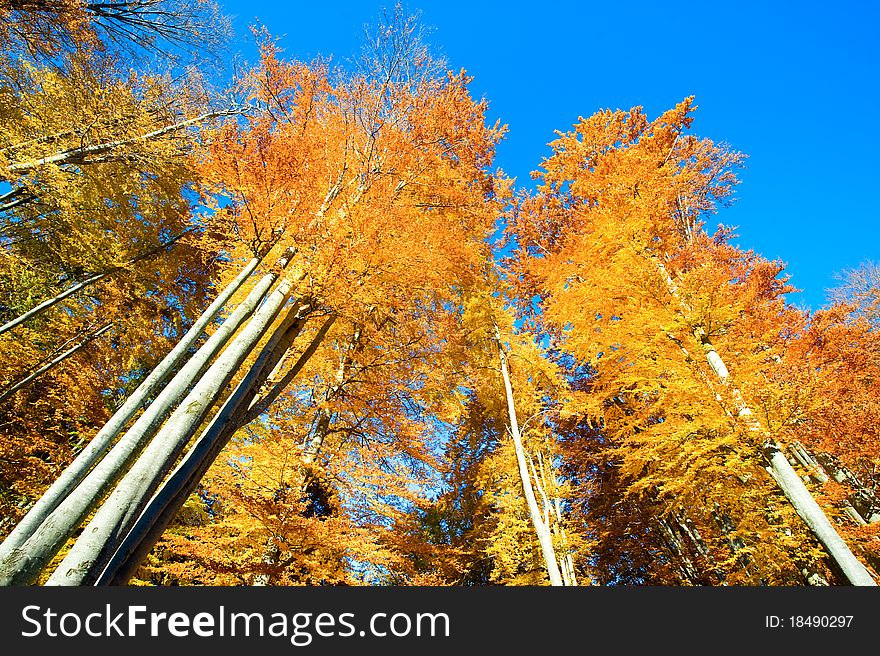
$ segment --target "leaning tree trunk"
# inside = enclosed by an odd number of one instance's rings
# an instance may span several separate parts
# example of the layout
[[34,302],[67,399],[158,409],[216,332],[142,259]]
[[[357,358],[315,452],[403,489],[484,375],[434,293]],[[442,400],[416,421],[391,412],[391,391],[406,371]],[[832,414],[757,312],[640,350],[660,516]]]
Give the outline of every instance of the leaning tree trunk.
[[509,376],[506,353],[502,344],[499,330],[496,324],[495,329],[495,339],[505,391],[508,412],[510,433],[513,440],[523,492],[529,510],[530,518],[538,539],[550,581],[552,586],[562,586],[563,582],[552,542],[551,534],[541,515],[532,485],[527,462],[517,420],[512,388]]
[[0,404],[7,399],[36,379],[49,371],[72,355],[86,346],[93,340],[110,330],[113,326],[112,322],[82,337],[76,345],[68,349],[14,384],[5,390],[0,395]]
[[[863,564],[858,560],[840,536],[782,452],[778,444],[766,434],[738,389],[731,387],[735,405],[736,417],[744,422],[749,431],[766,437],[762,450],[767,462],[766,468],[800,517],[814,534],[851,583],[860,586],[876,586],[877,584]],[[702,327],[697,327],[693,333],[703,347],[706,359],[722,385],[730,386],[729,370]],[[664,278],[671,295],[683,305],[674,282],[662,263],[654,260]]]
[[[833,526],[800,477],[794,470],[778,444],[768,436],[764,441],[763,453],[767,461],[767,470],[801,518],[820,542],[851,583],[858,586],[877,586],[876,582],[865,567],[855,556]],[[703,330],[698,328],[697,336],[702,342],[709,364],[718,377],[721,383],[726,385],[730,382],[728,369]],[[738,418],[743,420],[749,430],[758,435],[766,435],[762,427],[745,401],[738,389],[733,387],[732,391]]]
[[105,156],[120,148],[137,143],[147,141],[180,131],[211,119],[242,113],[235,109],[208,112],[131,138],[110,141],[98,144],[76,147],[59,151],[51,155],[33,160],[12,162],[6,166],[6,177],[0,174],[0,179],[11,179],[12,176],[25,174],[40,167],[52,164],[56,165],[71,164],[88,164],[90,157]]
[[768,471],[783,491],[799,515],[823,545],[851,583],[858,586],[873,586],[877,585],[865,567],[855,556],[837,532],[778,446],[773,442],[769,442],[763,447],[769,463]]
[[[558,536],[561,545],[564,551],[564,555],[560,562],[561,572],[566,586],[578,586],[573,558],[563,520],[561,499],[555,495],[550,501],[552,511],[555,518],[554,529]],[[558,487],[559,482],[552,464],[548,464],[550,481],[554,489]],[[539,463],[541,470],[541,475],[544,480],[544,487],[548,486],[542,454],[539,452]]]
[[101,571],[94,571],[105,564],[160,482],[207,414],[222,391],[271,325],[289,298],[296,281],[286,277],[253,315],[248,323],[204,374],[158,432],[144,451],[97,512],[68,553],[47,581],[47,585],[80,585],[93,583]]
[[855,473],[839,463],[835,457],[827,453],[820,452],[814,457],[810,456],[813,461],[829,476],[839,483],[844,483],[851,487],[854,491],[843,505],[844,512],[860,525],[865,525],[880,522],[880,502],[878,502],[877,495],[858,478]]
[[232,282],[221,292],[178,343],[141,383],[87,445],[40,498],[0,546],[0,563],[7,557],[12,550],[21,546],[45,520],[48,516],[82,480],[94,464],[101,458],[124,427],[186,355],[205,329],[216,317],[222,308],[250,275],[259,263],[259,259],[253,258]]
[[[325,403],[329,402],[340,395],[352,364],[352,353],[360,348],[361,343],[362,327],[356,326],[354,333],[348,345],[336,372],[333,385],[329,387],[325,395]],[[319,417],[314,435],[305,449],[301,461],[306,466],[311,465],[317,457],[329,433],[332,414],[326,406],[319,410]]]
[[[171,380],[104,458],[93,467],[77,485],[74,474],[66,478],[68,487],[76,485],[50,512],[23,543],[15,547],[0,563],[0,585],[19,585],[31,583],[54,556],[107,491],[122,476],[126,467],[136,456],[177,402],[205,369],[210,361],[258,305],[277,278],[277,274],[272,272],[261,278],[248,295]],[[102,451],[112,440],[111,430],[95,437],[102,442],[87,455],[94,462],[100,458]],[[115,415],[109,423],[117,433],[126,423]],[[75,467],[75,474],[87,472],[89,463],[85,459]],[[196,340],[200,334],[188,333],[186,339]],[[286,264],[290,256],[287,252],[281,262]],[[138,408],[133,403],[130,408],[132,415]],[[153,383],[157,386],[162,382],[157,378]]]
[[661,538],[666,545],[668,550],[676,561],[679,574],[682,579],[693,585],[700,585],[701,576],[699,571],[687,551],[685,546],[678,537],[666,519],[661,517],[656,519],[657,524],[660,529]]
[[99,281],[111,274],[110,270],[94,275],[74,285],[52,298],[42,302],[30,310],[9,321],[0,327],[0,334],[8,331],[23,323],[31,318],[39,315],[72,295],[94,283]]
[[291,369],[278,380],[273,379],[276,372],[271,373],[266,383],[267,389],[262,391],[251,401],[244,419],[244,424],[248,423],[266,411],[269,407],[296,377],[320,345],[330,328],[336,320],[336,315],[331,315],[325,321]]
[[[0,334],[6,332],[32,318],[38,316],[67,298],[87,287],[122,269],[124,267],[118,266],[92,276],[70,287],[52,298],[46,300],[0,327]],[[187,230],[179,235],[129,260],[124,266],[128,266],[157,254],[175,243],[191,231]]]
[[288,319],[278,327],[261,351],[253,365],[174,470],[148,503],[96,581],[96,585],[124,585],[132,577],[174,517],[195,489],[202,478],[234,433],[248,422],[247,410],[263,384],[299,334],[312,308],[310,304],[303,304],[290,314]]

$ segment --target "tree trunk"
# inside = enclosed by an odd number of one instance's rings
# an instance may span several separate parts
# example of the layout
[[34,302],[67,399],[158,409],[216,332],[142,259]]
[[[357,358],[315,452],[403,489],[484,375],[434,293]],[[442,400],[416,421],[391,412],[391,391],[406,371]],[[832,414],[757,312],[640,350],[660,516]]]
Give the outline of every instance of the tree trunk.
[[181,121],[135,137],[63,150],[52,155],[34,160],[22,162],[12,162],[6,168],[7,173],[13,175],[20,175],[45,165],[52,164],[58,165],[71,163],[76,164],[86,164],[88,157],[93,156],[104,155],[116,149],[142,141],[146,141],[179,131],[207,120],[240,113],[240,110],[223,110],[219,111],[207,112],[195,117]]
[[93,570],[103,564],[102,560],[110,557],[127,530],[206,415],[224,388],[267,330],[289,298],[295,283],[293,279],[285,278],[254,314],[243,329],[209,368],[157,433],[151,442],[100,508],[61,563],[47,581],[47,585],[73,585],[92,584],[99,574]]
[[732,554],[736,556],[736,560],[741,569],[753,580],[757,580],[759,584],[764,585],[765,581],[756,562],[752,559],[748,552],[741,553],[746,548],[746,544],[741,537],[733,535],[735,528],[729,515],[722,509],[720,505],[716,502],[712,511],[711,515],[716,524],[724,536]]
[[768,442],[765,446],[765,454],[769,463],[767,468],[799,515],[820,541],[851,583],[857,586],[873,586],[877,585],[865,567],[853,554],[831,524],[785,456],[774,442]]
[[0,326],[0,334],[8,331],[31,318],[40,314],[72,295],[84,288],[108,276],[111,272],[107,271],[92,276],[76,284],[52,298],[45,301],[28,311],[11,320],[2,326]]
[[313,306],[304,303],[290,313],[289,319],[276,329],[250,369],[178,465],[148,503],[96,581],[96,585],[124,585],[135,573],[141,562],[145,559],[168,525],[188,498],[234,433],[248,422],[245,415],[250,403],[275,366],[299,334]]
[[[122,476],[126,467],[143,447],[176,403],[204,370],[212,358],[234,333],[247,317],[251,315],[278,277],[274,272],[263,277],[244,300],[179,371],[110,451],[57,506],[27,540],[0,562],[0,585],[31,583],[62,546],[110,487]],[[91,455],[96,461],[101,455],[96,448]],[[286,263],[291,254],[286,254],[282,261]]]
[[556,586],[562,586],[563,582],[557,562],[557,558],[553,547],[551,534],[542,518],[533,489],[517,420],[512,388],[509,376],[506,354],[502,344],[499,330],[495,324],[495,340],[498,352],[502,377],[505,389],[510,431],[513,441],[522,485],[531,520],[539,542],[551,585]]
[[[833,527],[822,509],[815,501],[803,482],[793,469],[776,442],[768,437],[763,446],[763,453],[768,463],[766,468],[801,518],[814,534],[853,585],[876,586],[875,582],[865,567],[855,556]],[[702,327],[697,327],[693,333],[703,347],[707,361],[723,385],[729,385],[729,371],[723,360],[717,352]],[[743,420],[748,429],[756,434],[765,435],[763,428],[757,420],[738,389],[733,386],[732,390],[737,418]],[[671,295],[682,304],[678,291],[672,279],[661,262],[654,260],[664,277]]]
[[0,214],[23,204],[36,199],[36,196],[28,192],[25,186],[14,188],[0,196]]
[[[312,437],[305,449],[301,460],[304,465],[311,465],[317,457],[329,432],[330,425],[332,420],[332,415],[328,408],[324,407],[319,410],[319,416],[316,428]],[[351,352],[358,348],[363,330],[358,325],[350,342],[336,372],[334,383],[330,386],[325,394],[325,402],[329,402],[338,396],[342,390],[349,369],[351,365]]]
[[556,526],[558,530],[561,544],[565,550],[565,554],[561,560],[560,566],[565,586],[578,586],[573,557],[570,549],[566,532],[562,522],[562,516],[560,504],[560,500],[556,497],[553,501],[556,515]]
[[[328,408],[322,407],[319,411],[314,431],[301,457],[298,475],[300,479],[296,497],[301,498],[305,493],[308,480],[308,466],[312,464],[317,457],[330,431],[332,420],[332,414]],[[332,400],[341,392],[351,362],[350,353],[359,346],[362,331],[360,326],[356,326],[354,335],[346,350],[337,369],[333,384],[329,385],[324,395],[325,404]],[[280,554],[280,549],[274,536],[268,539],[263,558],[264,565],[275,565]],[[268,586],[272,577],[270,572],[256,574],[252,582],[252,586],[259,587]],[[328,329],[335,317],[331,317],[324,325],[318,334]],[[298,371],[301,367],[301,357],[294,367],[292,371]]]
[[[26,321],[41,314],[58,303],[90,285],[101,280],[114,272],[119,271],[122,267],[114,267],[106,271],[92,276],[72,286],[54,297],[43,302],[0,327],[0,334],[8,331]],[[191,231],[187,230],[167,242],[153,248],[129,260],[124,266],[130,265],[159,253],[175,243]]]
[[543,515],[544,525],[550,527],[551,535],[555,535],[564,555],[558,558],[557,561],[564,586],[577,586],[572,556],[568,548],[568,543],[562,520],[561,503],[559,498],[551,495],[558,485],[555,475],[551,470],[549,481],[545,466],[545,459],[541,451],[537,451],[538,466],[535,465],[534,460],[528,452],[524,451],[528,464],[531,469],[532,477],[542,501],[544,509]]
[[12,550],[22,545],[48,516],[82,480],[91,468],[103,455],[122,429],[178,364],[231,297],[251,274],[260,261],[254,257],[231,283],[221,292],[178,343],[152,371],[99,431],[89,443],[40,498],[0,546],[0,563],[7,557]]
[[108,324],[89,334],[83,337],[79,343],[51,360],[5,390],[0,395],[0,404],[11,396],[37,378],[50,370],[84,347],[94,339],[105,333],[113,327],[113,324]]
[[266,382],[272,387],[255,397],[248,408],[244,423],[248,423],[267,410],[270,405],[284,390],[297,375],[312,356],[322,342],[326,334],[337,318],[336,315],[331,315],[327,319],[294,365],[280,380],[273,380],[274,371]]
[[[823,484],[829,480],[829,474],[819,462],[801,443],[794,442],[789,445],[789,451],[796,461],[807,471],[807,475],[816,483]],[[858,498],[856,492],[847,499],[840,502],[843,512],[857,525],[865,527],[868,523],[867,518],[854,507],[853,500]],[[840,483],[847,479],[835,474],[834,479]],[[866,513],[870,518],[870,510]]]
[[839,463],[836,458],[829,454],[820,452],[813,460],[823,471],[837,482],[851,487],[855,490],[843,504],[844,512],[859,525],[866,525],[880,521],[880,504],[874,492],[863,484],[853,472]]
[[700,585],[700,573],[687,552],[686,548],[681,542],[670,525],[667,520],[661,517],[656,520],[660,529],[661,537],[666,544],[669,551],[677,562],[677,567],[681,577],[692,585]]

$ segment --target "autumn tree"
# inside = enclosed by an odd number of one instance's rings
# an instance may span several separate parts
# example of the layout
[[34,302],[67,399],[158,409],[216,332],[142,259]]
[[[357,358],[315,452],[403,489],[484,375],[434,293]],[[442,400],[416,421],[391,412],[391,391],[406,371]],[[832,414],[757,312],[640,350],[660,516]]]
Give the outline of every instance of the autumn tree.
[[[553,154],[543,162],[538,196],[524,201],[509,231],[519,250],[514,266],[523,296],[540,295],[541,321],[565,353],[591,366],[589,392],[578,396],[572,409],[590,418],[608,440],[619,473],[630,481],[626,492],[666,504],[708,508],[718,501],[729,515],[738,517],[737,530],[751,550],[782,550],[760,556],[774,576],[792,577],[786,548],[799,549],[796,559],[809,571],[817,553],[774,489],[776,483],[852,580],[871,585],[871,578],[845,545],[779,450],[780,418],[757,416],[752,408],[762,372],[772,366],[772,356],[785,337],[792,311],[783,304],[787,286],[779,265],[741,251],[729,243],[729,230],[707,235],[700,218],[728,199],[741,155],[687,134],[693,107],[689,99],[652,122],[640,110],[603,112],[583,120],[552,143]],[[763,464],[774,477],[767,480]]]
[[84,47],[110,52],[117,51],[130,55],[158,54],[164,56],[185,57],[187,52],[215,53],[224,46],[230,32],[228,20],[213,1],[182,2],[178,0],[129,0],[125,2],[73,0],[3,0],[0,4],[0,38],[18,52],[37,60],[55,60],[62,53]]
[[[201,172],[207,189],[225,204],[208,238],[220,241],[234,259],[270,250],[269,261],[284,253],[271,275],[280,279],[278,289],[258,293],[250,303],[267,298],[242,329],[204,373],[188,379],[193,387],[163,425],[143,431],[144,439],[154,432],[153,442],[132,449],[123,461],[144,449],[48,582],[65,584],[94,580],[120,544],[177,457],[239,370],[244,376],[191,449],[205,448],[214,457],[277,364],[315,311],[346,317],[378,316],[380,320],[397,320],[422,307],[442,306],[442,298],[473,266],[472,261],[494,218],[481,204],[485,194],[492,194],[493,179],[487,168],[501,130],[484,126],[484,106],[469,99],[464,74],[415,82],[357,77],[334,81],[325,66],[282,63],[271,46],[265,46],[263,65],[248,79],[254,104],[265,108],[240,125],[230,124],[209,135]],[[188,482],[171,494],[182,505]],[[108,490],[114,475],[100,485]]]
[[878,432],[880,361],[872,265],[850,272],[827,308],[811,313],[790,305],[786,267],[735,245],[731,228],[707,231],[706,219],[731,201],[743,155],[691,134],[692,98],[651,121],[641,109],[598,112],[552,142],[534,193],[512,191],[513,181],[491,169],[503,126],[487,124],[487,103],[470,97],[470,78],[431,56],[420,21],[397,5],[365,36],[363,57],[351,69],[287,60],[269,35],[260,33],[260,63],[236,82],[236,104],[218,101],[198,75],[175,78],[190,46],[220,47],[224,22],[213,2],[0,1],[0,363],[0,583],[61,585],[178,584],[287,585],[367,584],[480,585],[873,583],[880,551]]
[[[573,555],[577,550],[566,531],[563,509],[566,493],[556,473],[557,452],[552,427],[547,418],[566,387],[529,334],[516,330],[510,309],[503,306],[503,284],[487,258],[483,277],[461,295],[461,333],[457,339],[459,387],[469,391],[461,395],[461,407],[453,429],[453,453],[467,457],[464,462],[449,462],[446,484],[450,489],[431,503],[424,503],[400,525],[405,534],[415,537],[409,564],[400,575],[417,580],[431,575],[429,564],[436,560],[444,577],[488,571],[489,580],[525,584],[577,585]],[[462,500],[454,500],[453,492],[468,499],[466,506],[479,514],[468,520],[460,517]],[[445,550],[428,558],[429,544]],[[479,544],[470,544],[465,540],[479,535]]]
[[[186,161],[194,144],[194,125],[213,116],[199,85],[175,86],[168,76],[126,68],[92,23],[97,13],[119,12],[123,7],[102,3],[4,3],[0,63],[0,93],[3,97],[0,136],[0,282],[4,291],[0,348],[4,352],[0,397],[8,439],[3,442],[8,465],[3,482],[4,534],[32,501],[85,444],[86,436],[108,419],[177,338],[183,335],[210,289],[210,280],[224,264],[191,241],[198,226],[190,214],[196,170]],[[71,403],[67,390],[82,390]]]

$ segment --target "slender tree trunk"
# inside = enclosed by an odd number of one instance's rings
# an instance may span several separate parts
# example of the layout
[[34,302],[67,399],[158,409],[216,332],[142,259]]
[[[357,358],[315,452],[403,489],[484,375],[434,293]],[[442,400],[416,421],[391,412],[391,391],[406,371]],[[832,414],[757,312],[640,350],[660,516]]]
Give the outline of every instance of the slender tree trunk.
[[681,534],[686,536],[694,547],[698,555],[704,558],[711,559],[711,554],[701,535],[692,520],[683,515],[684,509],[680,506],[678,511],[672,511],[670,518],[678,527]]
[[8,211],[32,201],[38,197],[31,195],[28,196],[23,196],[11,202],[4,205],[0,206],[0,213]]
[[825,483],[830,479],[824,469],[812,455],[798,442],[794,442],[789,445],[789,450],[794,457],[805,469],[810,477],[816,482],[820,484]]
[[[270,536],[263,554],[262,562],[267,568],[272,568],[276,566],[281,552],[280,547],[276,544],[276,540],[275,536]],[[251,583],[251,587],[267,587],[271,581],[271,573],[267,572],[262,572],[255,575]]]
[[[25,542],[14,549],[0,564],[0,585],[31,583],[67,540],[110,487],[122,476],[126,467],[143,447],[176,403],[204,370],[214,356],[258,305],[278,277],[273,271],[262,278],[243,301],[178,372],[109,452],[50,513]],[[100,451],[97,447],[90,455],[96,462],[100,457]],[[282,261],[286,263],[291,255],[286,254]],[[112,438],[102,437],[109,444]],[[81,469],[84,474],[88,467]],[[116,430],[124,425],[124,420]]]
[[196,488],[199,482],[235,432],[248,422],[246,412],[251,402],[274,368],[299,334],[313,306],[306,302],[290,312],[288,319],[276,329],[250,369],[172,473],[150,500],[96,581],[96,585],[124,585],[134,574],[176,514]]
[[550,581],[551,586],[563,586],[563,581],[557,563],[557,558],[553,547],[551,534],[541,516],[533,489],[517,420],[512,388],[509,376],[506,355],[497,325],[494,325],[495,339],[505,391],[508,412],[510,433],[513,440],[519,471],[522,486],[532,523],[540,545]]
[[198,427],[224,388],[267,330],[289,298],[295,283],[293,279],[285,278],[253,315],[247,324],[199,380],[151,441],[144,451],[97,512],[66,556],[47,581],[47,585],[73,585],[92,584],[99,574],[93,570],[105,564],[131,524]]
[[[763,444],[763,453],[767,462],[766,468],[801,518],[814,534],[853,585],[870,586],[878,585],[865,567],[855,556],[837,532],[784,455],[776,442],[768,437]],[[707,362],[723,385],[729,385],[729,371],[723,360],[717,352],[702,327],[697,327],[694,332],[704,349]],[[738,390],[735,386],[732,390],[737,417],[743,421],[749,430],[757,434],[767,435]],[[673,297],[681,303],[676,286],[661,262],[655,260]]]
[[67,350],[33,372],[12,385],[0,394],[0,404],[37,378],[46,373],[75,353],[86,346],[86,345],[112,328],[114,324],[108,324],[89,334],[83,337],[79,343]]
[[7,557],[12,550],[22,545],[48,516],[86,475],[91,468],[103,455],[122,429],[178,364],[231,297],[251,274],[260,261],[254,257],[232,282],[221,292],[178,343],[152,371],[99,431],[89,443],[38,500],[0,547],[0,562]]
[[677,568],[683,579],[694,585],[699,585],[700,581],[700,574],[689,555],[686,549],[677,536],[667,520],[659,517],[656,521],[661,530],[661,535],[669,550],[674,556],[677,562]]
[[731,551],[736,557],[737,562],[743,571],[750,577],[763,585],[766,580],[762,578],[760,570],[756,563],[747,552],[741,553],[746,548],[746,544],[740,536],[733,535],[734,530],[734,526],[728,514],[724,512],[720,505],[716,502],[712,511],[711,515],[716,524],[724,536]]
[[[578,584],[576,576],[573,557],[569,545],[567,534],[564,525],[560,497],[554,496],[550,501],[555,518],[554,529],[559,538],[559,542],[564,551],[564,555],[560,560],[560,566],[564,581],[566,586],[577,586]],[[559,482],[555,472],[551,463],[546,467],[550,469],[549,475],[545,475],[545,469],[544,460],[539,452],[539,456],[542,475],[545,479],[549,476],[551,482],[554,490],[558,489]]]
[[789,447],[799,462],[809,469],[814,479],[821,483],[833,478],[836,482],[850,486],[854,491],[842,504],[843,511],[857,524],[863,526],[880,521],[880,504],[872,490],[866,487],[853,472],[839,464],[835,458],[826,453],[819,453],[815,456],[799,443],[794,443]]
[[[319,416],[316,428],[311,439],[303,452],[301,460],[304,465],[310,465],[315,461],[328,435],[332,418],[332,414],[326,406],[319,410]],[[347,375],[352,363],[351,353],[359,347],[362,331],[361,327],[357,326],[350,342],[336,372],[333,385],[329,387],[325,395],[325,403],[335,399],[342,391]]]
[[32,309],[13,319],[0,327],[0,334],[8,331],[31,318],[40,314],[72,295],[84,288],[107,277],[112,272],[106,271],[92,276],[74,285],[56,296],[41,303]]
[[18,196],[23,192],[23,188],[14,188],[9,191],[2,194],[0,194],[0,204],[6,203],[8,201]]
[[769,464],[767,468],[799,515],[820,541],[851,583],[858,586],[873,586],[877,585],[865,567],[855,556],[831,524],[785,456],[775,443],[769,441],[764,448]]
[[536,467],[532,457],[526,453],[528,463],[531,469],[534,482],[543,503],[544,509],[543,517],[545,525],[550,527],[551,533],[556,536],[557,542],[563,550],[563,555],[557,559],[564,586],[577,586],[572,556],[568,548],[568,543],[562,520],[561,503],[559,498],[551,495],[558,485],[555,474],[551,472],[549,481],[545,465],[545,459],[540,449],[537,454],[538,466]]
[[39,167],[50,164],[60,165],[69,163],[80,164],[86,163],[87,158],[91,156],[105,155],[116,149],[139,142],[146,141],[179,131],[210,119],[240,113],[239,110],[220,110],[222,111],[207,112],[195,117],[181,121],[135,137],[63,150],[52,155],[34,160],[21,162],[13,162],[6,167],[7,174],[16,175],[27,173]]
[[[88,286],[101,280],[115,272],[120,270],[124,267],[114,267],[106,271],[92,276],[72,286],[54,297],[39,304],[30,310],[15,318],[0,327],[1,334],[42,313],[74,294]],[[125,266],[130,265],[159,253],[174,244],[191,231],[187,230],[174,238],[147,251],[126,262]]]
[[[809,477],[815,482],[819,484],[825,484],[830,478],[824,467],[812,455],[803,445],[797,442],[794,442],[789,445],[789,451],[796,461],[799,464],[806,470]],[[844,513],[855,523],[860,526],[865,526],[869,523],[863,515],[857,511],[852,502],[853,496],[841,502],[841,507]],[[835,476],[835,480],[840,483],[847,479],[841,477]]]
[[672,510],[665,517],[658,520],[665,540],[672,548],[675,553],[680,556],[684,564],[679,568],[693,584],[700,585],[711,584],[713,577],[717,579],[719,583],[724,584],[724,574],[713,569],[708,571],[698,566],[698,562],[693,559],[690,554],[694,553],[697,557],[706,561],[714,568],[716,564],[712,555],[694,523],[686,514],[683,507],[679,506],[678,510]]
[[556,524],[561,544],[566,553],[561,560],[561,571],[566,586],[578,586],[573,557],[571,553],[567,536],[562,520],[561,504],[559,498],[554,498],[553,501],[556,518]]

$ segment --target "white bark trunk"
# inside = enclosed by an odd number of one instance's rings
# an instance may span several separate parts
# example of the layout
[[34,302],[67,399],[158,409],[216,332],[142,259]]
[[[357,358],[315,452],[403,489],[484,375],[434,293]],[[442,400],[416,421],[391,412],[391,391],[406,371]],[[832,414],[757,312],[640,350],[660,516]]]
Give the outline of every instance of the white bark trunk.
[[870,524],[880,521],[880,504],[875,493],[864,485],[852,471],[840,465],[836,458],[826,453],[819,453],[815,458],[818,464],[838,483],[845,483],[855,490],[844,506],[844,512],[860,525]]
[[510,431],[514,445],[522,487],[533,526],[542,551],[542,554],[547,570],[551,586],[562,586],[563,582],[557,562],[557,557],[553,547],[551,534],[542,518],[533,489],[517,420],[512,388],[509,376],[506,354],[502,344],[499,329],[495,326],[495,340],[499,358],[502,377],[505,389]]
[[84,288],[107,277],[110,272],[104,272],[92,276],[76,284],[52,298],[43,302],[0,327],[0,334],[8,331],[23,323],[29,319],[42,313],[72,295]]
[[26,162],[14,162],[8,165],[6,170],[10,174],[19,175],[48,164],[83,163],[88,156],[102,155],[110,152],[115,149],[139,142],[145,141],[176,132],[210,119],[240,113],[236,110],[222,110],[224,111],[207,112],[198,116],[128,139],[117,140],[108,142],[64,150],[50,156]]
[[662,518],[658,518],[657,523],[661,530],[661,534],[663,539],[666,543],[669,550],[677,561],[677,567],[683,579],[695,585],[699,584],[700,575],[697,569],[681,542],[667,521]]
[[[76,284],[52,298],[45,301],[0,327],[0,334],[8,331],[26,321],[41,314],[82,289],[101,280],[120,268],[116,267],[102,273],[96,274]],[[191,231],[188,230],[164,243],[147,251],[129,260],[125,265],[130,265],[154,255],[171,246]]]
[[809,476],[813,478],[818,483],[823,484],[830,479],[824,469],[800,443],[795,442],[789,445],[789,449],[797,460],[807,471]]
[[123,428],[185,356],[207,327],[216,317],[222,308],[250,275],[259,263],[259,259],[253,258],[238,275],[217,297],[201,315],[178,343],[141,383],[87,445],[40,498],[0,546],[0,563],[7,557],[12,550],[21,546],[48,516],[82,480],[91,468],[104,454]]
[[[301,460],[303,464],[308,465],[314,462],[318,455],[328,434],[332,418],[331,412],[326,407],[320,409],[317,424],[313,436],[304,450]],[[327,390],[325,394],[325,403],[333,400],[340,392],[344,384],[351,361],[350,355],[352,351],[358,348],[362,331],[360,326],[357,326],[351,341],[348,345],[337,369],[334,382]]]
[[[768,461],[767,470],[779,486],[800,517],[804,521],[853,585],[872,586],[877,585],[865,567],[855,556],[833,527],[824,512],[789,463],[774,440],[769,440],[763,448]],[[723,385],[729,385],[729,370],[712,344],[703,328],[699,327],[693,332],[703,346],[707,361]],[[737,417],[743,421],[750,431],[764,435],[763,429],[737,388],[731,388],[736,408]],[[677,288],[662,263],[654,260],[666,282],[671,295],[681,303]]]
[[92,571],[103,557],[111,556],[105,551],[115,549],[125,532],[198,427],[223,389],[272,323],[290,296],[295,281],[285,278],[254,314],[248,323],[204,374],[158,432],[151,442],[100,508],[61,563],[47,581],[47,585],[79,585],[92,583],[99,573]]
[[766,447],[769,464],[767,469],[776,481],[799,515],[820,541],[851,583],[856,586],[873,586],[877,585],[867,570],[853,554],[834,528],[779,448],[774,442]]
[[328,331],[336,319],[336,315],[330,315],[310,343],[291,368],[279,381],[272,380],[272,375],[266,383],[272,386],[262,395],[255,397],[248,408],[244,423],[248,423],[267,410],[268,408],[298,374],[321,344]]
[[269,273],[259,281],[244,300],[179,371],[110,451],[57,506],[27,540],[8,555],[0,564],[0,585],[31,583],[62,546],[109,488],[121,477],[126,467],[143,447],[176,403],[199,376],[217,352],[229,339],[243,322],[254,310],[277,278],[277,274]]
[[[302,497],[306,490],[308,472],[306,468],[317,458],[329,432],[332,420],[332,414],[328,408],[324,407],[319,410],[314,431],[311,438],[305,448],[300,460],[298,497]],[[361,338],[361,327],[357,326],[351,342],[347,346],[346,352],[342,357],[334,378],[334,383],[328,387],[324,395],[325,404],[337,396],[342,389],[351,362],[350,355],[351,351],[357,348]],[[276,542],[276,537],[272,536],[268,539],[262,562],[267,565],[275,565],[280,554],[280,549]],[[264,587],[270,585],[272,578],[272,574],[267,572],[254,575],[251,585],[255,587]],[[325,332],[336,318],[331,316],[318,333]],[[292,369],[298,371],[301,365],[299,360]]]
[[577,586],[578,584],[574,566],[573,556],[570,550],[567,535],[563,525],[563,522],[559,498],[555,498],[553,501],[556,518],[556,522],[555,527],[558,532],[560,543],[565,551],[564,555],[560,560],[560,567],[563,581],[566,586]]
[[567,538],[563,525],[560,498],[550,496],[556,488],[558,484],[554,474],[549,481],[545,466],[545,459],[539,450],[538,455],[538,465],[536,466],[530,454],[524,450],[534,483],[541,498],[544,510],[543,515],[544,525],[550,528],[551,535],[556,536],[557,543],[563,550],[563,555],[558,556],[557,561],[564,586],[577,586],[572,556],[568,549]]
[[124,585],[131,578],[178,511],[195,489],[202,478],[236,430],[246,423],[245,411],[275,364],[289,348],[303,326],[312,306],[306,303],[291,311],[287,320],[276,329],[250,369],[168,478],[153,496],[125,537],[96,582],[96,585]]
[[26,386],[35,379],[47,372],[84,347],[94,339],[105,333],[112,328],[113,324],[109,324],[88,335],[84,336],[79,343],[69,349],[51,360],[4,391],[0,396],[0,403],[1,403]]

